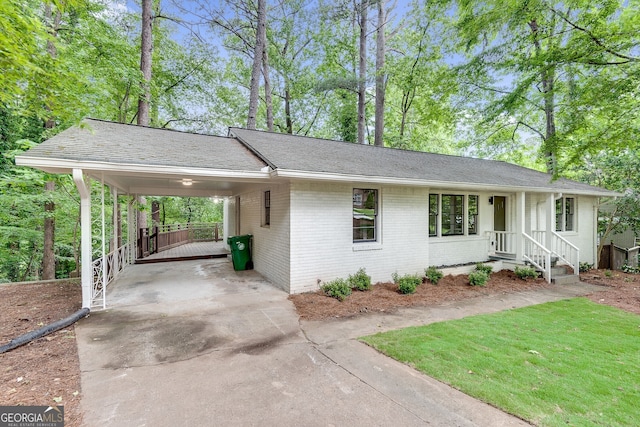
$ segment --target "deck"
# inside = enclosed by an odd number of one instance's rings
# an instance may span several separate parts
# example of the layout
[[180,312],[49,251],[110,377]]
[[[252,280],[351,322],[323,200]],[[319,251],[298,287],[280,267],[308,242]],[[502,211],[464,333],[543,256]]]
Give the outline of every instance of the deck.
[[211,241],[209,242],[199,242],[187,243],[183,245],[157,253],[144,258],[137,259],[134,263],[141,264],[176,261],[187,260],[205,259],[218,258],[225,258],[230,253],[225,249],[223,241]]

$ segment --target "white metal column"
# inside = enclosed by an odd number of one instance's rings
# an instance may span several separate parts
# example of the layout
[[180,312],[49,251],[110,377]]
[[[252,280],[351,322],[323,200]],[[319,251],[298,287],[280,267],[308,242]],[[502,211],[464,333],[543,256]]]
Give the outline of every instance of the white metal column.
[[73,169],[73,178],[80,195],[81,203],[81,273],[82,299],[82,308],[91,308],[92,288],[92,247],[91,212],[91,194],[88,185],[89,181],[85,182],[83,175],[82,169]]
[[112,252],[114,253],[113,258],[113,264],[114,278],[120,268],[119,263],[119,253],[118,236],[119,232],[118,223],[118,195],[117,188],[113,187],[115,188],[111,188],[111,192],[113,203],[113,239]]
[[128,232],[127,232],[129,244],[129,260],[132,265],[134,263],[137,256],[137,213],[135,207],[135,196],[131,196],[127,208],[127,220]]

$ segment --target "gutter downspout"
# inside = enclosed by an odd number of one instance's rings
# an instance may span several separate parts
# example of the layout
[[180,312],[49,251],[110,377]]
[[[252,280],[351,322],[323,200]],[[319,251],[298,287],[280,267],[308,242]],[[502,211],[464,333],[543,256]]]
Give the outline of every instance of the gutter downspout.
[[82,169],[73,169],[73,179],[79,192],[81,201],[81,269],[82,303],[82,308],[90,308],[92,297],[92,243],[91,220],[91,194],[87,184],[84,180]]

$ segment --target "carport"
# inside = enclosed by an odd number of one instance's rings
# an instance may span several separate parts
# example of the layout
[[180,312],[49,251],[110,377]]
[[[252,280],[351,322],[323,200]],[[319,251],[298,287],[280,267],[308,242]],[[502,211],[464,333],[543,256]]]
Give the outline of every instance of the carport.
[[[66,130],[17,157],[16,164],[35,168],[51,173],[72,175],[81,199],[81,255],[82,305],[89,308],[106,307],[106,288],[124,268],[133,263],[137,252],[136,196],[218,197],[224,201],[224,242],[228,235],[239,233],[239,205],[233,198],[253,188],[262,186],[270,179],[269,166],[254,153],[231,138],[205,135],[115,123],[86,118],[81,125]],[[122,194],[128,196],[127,211],[127,241],[109,252],[107,242],[113,236],[106,236],[105,197],[117,201]],[[100,198],[101,212],[98,218],[92,211],[92,180],[100,183]],[[101,256],[93,260],[93,241],[101,241]],[[114,223],[113,229],[117,230],[116,202],[112,216]],[[91,226],[98,223],[101,234],[96,236]],[[115,230],[113,242],[119,241]],[[93,203],[97,202],[94,192]]]

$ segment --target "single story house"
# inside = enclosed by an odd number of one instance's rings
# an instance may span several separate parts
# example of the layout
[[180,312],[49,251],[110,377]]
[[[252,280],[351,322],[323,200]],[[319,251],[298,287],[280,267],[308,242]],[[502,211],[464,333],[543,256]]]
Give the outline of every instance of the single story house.
[[[91,210],[87,179],[105,182],[114,194],[219,197],[225,198],[225,241],[227,235],[252,234],[254,269],[291,294],[318,289],[320,282],[346,276],[364,267],[374,282],[390,280],[392,274],[421,273],[427,266],[446,266],[500,259],[505,269],[526,263],[536,266],[551,282],[554,264],[570,265],[569,273],[577,275],[579,262],[595,263],[596,253],[598,204],[601,197],[615,197],[617,193],[566,179],[552,180],[548,174],[500,161],[417,152],[230,127],[227,138],[87,119],[18,156],[15,163],[54,173],[72,174],[81,196],[83,306],[95,305],[102,286],[91,279],[103,275],[104,287],[114,274],[107,271],[97,274],[91,260]],[[135,238],[110,261],[104,253],[104,266],[115,264],[116,273],[134,253]]]

